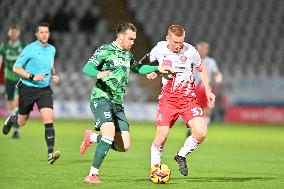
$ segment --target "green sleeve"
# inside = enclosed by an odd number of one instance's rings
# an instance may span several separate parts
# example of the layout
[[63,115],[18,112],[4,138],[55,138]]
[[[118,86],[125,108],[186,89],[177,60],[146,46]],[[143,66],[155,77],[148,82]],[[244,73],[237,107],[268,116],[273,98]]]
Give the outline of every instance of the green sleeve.
[[84,65],[83,72],[84,74],[91,77],[97,77],[97,76],[100,71],[97,70],[97,66],[92,62],[89,62],[89,60],[85,66]]
[[158,70],[158,66],[143,65],[139,64],[140,66],[139,70],[138,68],[138,73],[141,74],[146,74],[157,71]]

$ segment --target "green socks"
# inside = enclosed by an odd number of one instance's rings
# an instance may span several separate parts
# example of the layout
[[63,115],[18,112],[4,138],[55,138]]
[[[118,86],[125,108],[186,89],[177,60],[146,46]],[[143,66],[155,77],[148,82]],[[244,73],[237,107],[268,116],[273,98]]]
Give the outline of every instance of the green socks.
[[102,136],[100,141],[99,139],[97,144],[94,158],[92,166],[98,169],[99,169],[105,157],[112,145],[114,139],[110,137],[106,136]]

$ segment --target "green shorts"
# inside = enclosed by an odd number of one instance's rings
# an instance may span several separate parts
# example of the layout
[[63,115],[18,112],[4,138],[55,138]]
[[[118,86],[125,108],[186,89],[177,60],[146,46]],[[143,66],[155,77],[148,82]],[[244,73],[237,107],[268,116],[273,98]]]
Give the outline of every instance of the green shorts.
[[126,117],[124,111],[124,107],[120,104],[116,104],[105,98],[101,98],[97,99],[91,99],[90,103],[90,107],[95,119],[95,130],[99,131],[102,124],[106,122],[114,122],[116,132],[123,131],[129,131],[129,125]]
[[18,80],[5,80],[5,96],[6,100],[10,101],[15,99],[16,96],[18,96],[18,88],[16,86],[18,82]]

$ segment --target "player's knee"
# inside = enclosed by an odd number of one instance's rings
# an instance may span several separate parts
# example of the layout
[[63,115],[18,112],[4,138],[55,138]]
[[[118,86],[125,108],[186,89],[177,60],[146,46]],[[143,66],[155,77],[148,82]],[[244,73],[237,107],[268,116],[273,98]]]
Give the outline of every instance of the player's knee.
[[129,150],[130,148],[130,144],[124,144],[124,145],[120,147],[121,146],[116,146],[115,144],[116,151],[121,152],[125,152]]
[[207,135],[207,130],[199,130],[201,131],[197,131],[194,135],[195,138],[200,145],[205,139]]
[[123,151],[121,152],[125,152],[129,150],[130,148],[130,144],[124,144]]
[[163,147],[167,139],[167,137],[165,136],[157,136],[154,141],[154,143],[158,146],[159,146]]
[[17,122],[20,127],[24,126],[26,124],[26,120],[24,119],[18,119]]
[[43,120],[44,124],[51,123],[53,123],[53,119],[51,118],[44,118]]

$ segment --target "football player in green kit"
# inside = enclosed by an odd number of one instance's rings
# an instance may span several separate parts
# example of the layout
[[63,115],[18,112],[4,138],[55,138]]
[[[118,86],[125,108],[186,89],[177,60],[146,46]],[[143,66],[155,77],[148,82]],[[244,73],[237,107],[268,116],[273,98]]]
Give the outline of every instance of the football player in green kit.
[[[16,87],[16,85],[20,78],[17,74],[13,72],[13,67],[18,57],[21,53],[25,45],[20,39],[20,27],[17,25],[11,25],[9,28],[7,35],[8,36],[8,40],[0,45],[0,69],[3,65],[4,69],[5,91],[5,98],[7,101],[6,106],[8,111],[10,115],[12,115],[16,113],[18,109],[18,91]],[[19,138],[19,128],[15,124],[14,129],[13,138]]]
[[101,183],[99,176],[99,169],[110,148],[116,151],[124,152],[128,150],[130,146],[130,135],[128,122],[124,112],[123,102],[123,98],[127,84],[130,70],[136,73],[142,74],[146,74],[157,71],[165,73],[171,69],[167,66],[160,67],[156,66],[142,65],[135,61],[133,56],[130,50],[133,45],[136,38],[136,29],[133,24],[126,22],[117,26],[116,33],[116,39],[111,43],[102,45],[96,50],[83,69],[84,74],[98,79],[92,91],[90,103],[90,107],[94,116],[95,122],[95,130],[100,131],[100,134],[94,133],[91,129],[87,129],[84,134],[84,139],[80,147],[80,153],[84,154],[89,146],[93,143],[97,143],[93,162],[89,174],[84,180],[85,183],[92,184],[97,184]]

